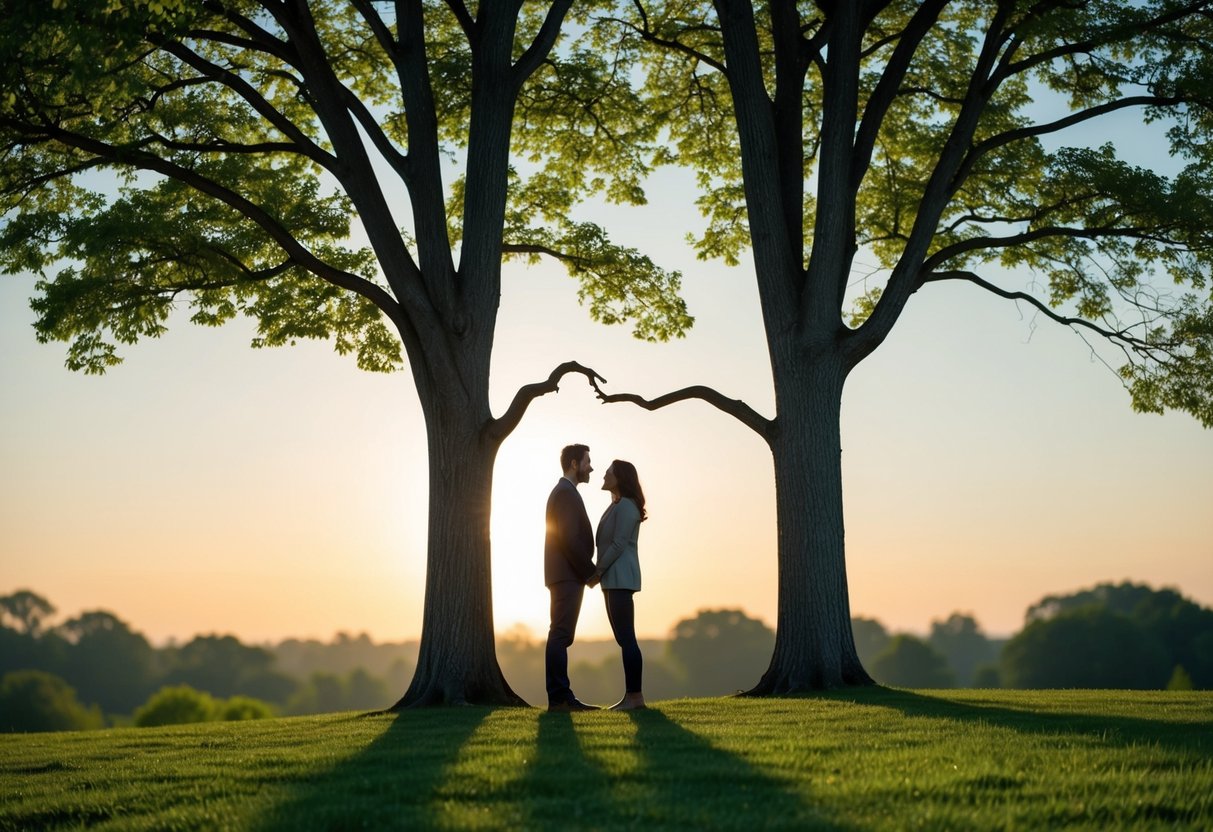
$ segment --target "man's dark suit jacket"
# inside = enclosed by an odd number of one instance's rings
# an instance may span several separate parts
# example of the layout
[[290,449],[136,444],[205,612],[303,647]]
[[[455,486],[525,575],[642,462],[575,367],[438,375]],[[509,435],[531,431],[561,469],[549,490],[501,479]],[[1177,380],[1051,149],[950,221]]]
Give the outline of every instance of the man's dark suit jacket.
[[594,543],[593,531],[581,497],[573,483],[563,476],[549,495],[546,510],[546,529],[544,553],[545,585],[550,586],[556,582],[573,581],[583,584],[593,575],[595,568],[593,561]]

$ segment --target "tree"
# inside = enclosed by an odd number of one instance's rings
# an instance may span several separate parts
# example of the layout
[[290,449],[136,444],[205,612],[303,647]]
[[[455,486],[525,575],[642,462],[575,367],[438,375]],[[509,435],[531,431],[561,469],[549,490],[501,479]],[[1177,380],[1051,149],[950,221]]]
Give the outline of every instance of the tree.
[[1045,620],[1033,621],[1006,643],[999,663],[1002,686],[1013,688],[1082,688],[1161,689],[1165,687],[1172,672],[1172,666],[1165,647],[1124,614],[1096,607],[1086,607]]
[[44,598],[29,590],[19,590],[9,595],[0,596],[0,623],[7,627],[9,619],[15,624],[18,632],[35,637],[41,633],[43,620],[56,613],[54,606]]
[[229,697],[239,694],[284,704],[296,689],[295,681],[274,669],[275,657],[268,649],[245,645],[233,636],[198,636],[172,652],[170,660],[171,666],[164,678],[165,683],[183,684],[219,697]]
[[866,665],[878,655],[885,650],[891,641],[892,637],[882,623],[875,619],[856,617],[851,620],[851,627],[858,657]]
[[43,671],[25,670],[5,674],[0,680],[0,732],[31,732],[92,729],[102,727],[102,717],[97,707],[86,708],[77,699],[75,690],[62,678]]
[[1155,593],[1151,586],[1125,581],[1119,584],[1102,583],[1090,588],[1066,594],[1048,595],[1029,607],[1025,614],[1025,622],[1048,619],[1088,607],[1095,607],[1131,616],[1139,605],[1151,598]]
[[943,656],[954,672],[958,683],[966,688],[975,682],[976,669],[996,659],[996,649],[982,631],[977,621],[970,615],[954,612],[944,621],[932,621],[928,643]]
[[41,274],[34,301],[39,339],[68,341],[68,367],[99,374],[119,361],[117,346],[160,335],[180,303],[195,324],[219,325],[243,313],[259,322],[254,346],[277,346],[303,338],[329,338],[367,370],[409,369],[425,416],[430,477],[426,583],[420,652],[412,683],[397,705],[479,702],[519,703],[496,665],[491,611],[489,521],[493,464],[499,447],[536,397],[553,392],[566,373],[593,373],[570,362],[520,390],[504,413],[494,417],[489,404],[489,372],[504,257],[557,257],[570,268],[594,319],[613,324],[632,319],[637,337],[664,341],[692,324],[676,292],[680,280],[634,250],[612,244],[602,228],[569,218],[571,206],[592,193],[620,203],[643,201],[641,183],[658,129],[637,105],[611,55],[558,41],[573,0],[526,4],[366,0],[70,0],[52,3],[0,0],[5,29],[0,39],[0,170],[0,269]]
[[[600,394],[607,402],[631,402],[650,410],[698,398],[735,417],[765,440],[772,455],[777,496],[779,590],[775,648],[769,666],[753,693],[782,693],[869,682],[851,635],[843,530],[840,410],[847,375],[883,344],[911,301],[923,302],[935,286],[956,283],[1023,306],[1120,356],[1115,367],[1137,411],[1179,409],[1213,426],[1213,306],[1208,295],[1213,259],[1211,169],[1213,3],[1190,0],[1144,0],[1138,3],[1062,3],[1049,0],[794,2],[636,0],[598,28],[602,44],[627,41],[646,64],[645,106],[670,134],[672,159],[695,169],[704,188],[698,202],[708,224],[696,241],[699,255],[733,261],[750,245],[773,377],[776,414],[769,418],[709,387],[695,386],[650,398],[631,393]],[[1071,134],[1130,112],[1155,125],[1178,170],[1169,176],[1118,159],[1114,146],[1064,146]],[[860,251],[880,264],[875,274],[858,274]],[[1070,111],[1062,115],[1032,102],[1040,96]]]
[[63,673],[64,678],[92,702],[96,702],[106,713],[129,713],[146,699],[155,686],[156,654],[147,639],[113,614],[102,610],[85,612],[59,626],[57,631],[70,645]]
[[914,688],[940,688],[955,687],[957,677],[948,666],[945,656],[928,643],[910,635],[902,634],[894,637],[885,650],[871,662],[872,672],[876,679],[885,684]]
[[1199,689],[1213,688],[1213,609],[1203,607],[1170,588],[1155,589],[1147,585],[1125,581],[1119,584],[1105,583],[1067,594],[1047,596],[1028,608],[1025,616],[1029,626],[1036,622],[1047,622],[1088,609],[1121,615],[1152,640],[1169,660],[1171,667],[1182,667],[1190,676],[1192,684]]
[[749,617],[740,609],[704,610],[698,612],[695,617],[679,621],[673,628],[667,648],[670,658],[684,670],[688,683],[694,689],[713,696],[737,692],[751,674],[759,672],[770,651],[775,636],[768,626],[759,619]]

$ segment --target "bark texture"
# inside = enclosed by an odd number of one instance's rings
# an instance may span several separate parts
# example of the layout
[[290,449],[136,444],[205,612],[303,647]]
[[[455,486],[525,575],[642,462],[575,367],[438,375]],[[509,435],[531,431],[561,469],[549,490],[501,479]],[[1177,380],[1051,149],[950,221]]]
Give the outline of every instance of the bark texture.
[[872,683],[857,657],[852,632],[845,556],[840,427],[841,396],[846,375],[838,358],[804,360],[778,374],[778,425],[769,441],[774,464],[778,531],[778,617],[775,646],[769,668],[749,694],[781,694]]
[[421,706],[478,704],[527,705],[509,688],[496,660],[492,605],[491,546],[489,534],[493,465],[499,443],[483,439],[478,418],[449,414],[441,429],[430,429],[428,446],[430,465],[426,588],[418,664],[411,685],[393,709]]

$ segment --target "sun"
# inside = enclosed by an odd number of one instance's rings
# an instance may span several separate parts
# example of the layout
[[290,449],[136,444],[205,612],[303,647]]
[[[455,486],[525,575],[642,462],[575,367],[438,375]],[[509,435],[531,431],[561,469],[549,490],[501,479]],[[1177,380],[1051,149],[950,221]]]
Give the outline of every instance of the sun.
[[521,623],[538,635],[545,634],[548,626],[549,600],[543,573],[544,517],[547,497],[560,475],[555,459],[559,451],[533,441],[505,442],[495,466],[491,525],[494,626],[499,633]]
[[[491,526],[494,627],[499,634],[521,624],[530,629],[536,638],[545,639],[549,621],[549,593],[544,584],[543,551],[546,500],[559,477],[559,446],[554,446],[540,431],[539,436],[517,435],[503,445],[495,466]],[[598,593],[587,592],[578,627],[579,636],[605,628],[605,616],[592,596]],[[580,487],[593,523],[596,515],[598,494],[590,489],[598,483],[596,472],[594,482]]]

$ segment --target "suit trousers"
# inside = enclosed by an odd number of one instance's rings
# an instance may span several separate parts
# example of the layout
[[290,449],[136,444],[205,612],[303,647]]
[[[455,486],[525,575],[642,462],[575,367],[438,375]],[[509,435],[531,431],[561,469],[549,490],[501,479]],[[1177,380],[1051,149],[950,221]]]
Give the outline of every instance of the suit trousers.
[[546,686],[549,705],[568,702],[575,698],[572,692],[568,676],[568,647],[573,644],[585,587],[582,583],[575,581],[559,581],[549,586],[551,600],[550,613],[550,624],[545,653]]

